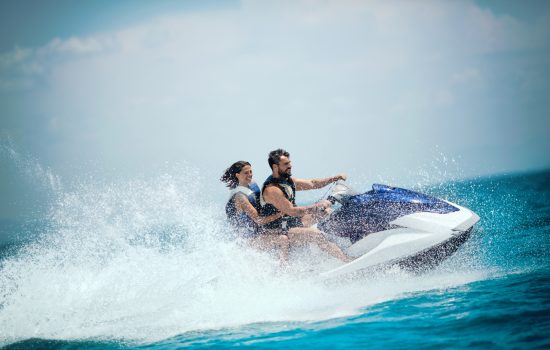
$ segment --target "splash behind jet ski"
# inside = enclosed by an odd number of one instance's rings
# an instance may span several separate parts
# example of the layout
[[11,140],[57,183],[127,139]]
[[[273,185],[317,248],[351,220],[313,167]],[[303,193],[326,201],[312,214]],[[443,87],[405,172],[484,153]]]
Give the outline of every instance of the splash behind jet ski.
[[332,189],[328,198],[332,203],[339,203],[340,207],[318,225],[319,229],[331,235],[348,238],[351,244],[345,251],[350,255],[356,257],[354,261],[322,274],[325,277],[331,277],[381,265],[398,265],[404,268],[416,271],[432,267],[455,252],[468,238],[474,224],[479,221],[479,216],[468,209],[453,203],[424,194],[401,188],[378,184],[374,184],[369,192],[358,193],[342,182],[338,182]]

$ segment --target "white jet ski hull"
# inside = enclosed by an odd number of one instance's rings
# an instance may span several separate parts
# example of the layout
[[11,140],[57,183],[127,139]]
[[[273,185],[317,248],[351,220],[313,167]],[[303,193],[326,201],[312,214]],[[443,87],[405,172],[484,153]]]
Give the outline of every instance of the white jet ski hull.
[[420,212],[399,217],[391,222],[390,229],[369,234],[346,249],[346,253],[357,258],[351,262],[321,274],[324,279],[357,272],[366,269],[372,269],[384,266],[391,266],[398,265],[407,269],[417,270],[433,267],[452,254],[467,240],[470,235],[473,225],[479,221],[479,216],[468,209],[449,202],[448,203],[460,210],[454,212],[443,214],[427,212]]

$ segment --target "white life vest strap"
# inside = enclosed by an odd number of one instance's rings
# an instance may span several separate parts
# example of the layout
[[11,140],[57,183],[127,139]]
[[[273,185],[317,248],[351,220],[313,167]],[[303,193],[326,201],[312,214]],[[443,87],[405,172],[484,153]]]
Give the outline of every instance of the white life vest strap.
[[242,186],[240,185],[230,191],[230,198],[232,198],[235,194],[240,193],[242,193],[247,197],[254,193],[251,189],[245,186]]

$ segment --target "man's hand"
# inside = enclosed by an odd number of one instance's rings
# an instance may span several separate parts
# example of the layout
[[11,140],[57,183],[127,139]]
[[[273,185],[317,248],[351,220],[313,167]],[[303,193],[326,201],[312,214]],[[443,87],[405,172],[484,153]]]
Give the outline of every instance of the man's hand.
[[319,210],[326,210],[326,209],[331,207],[332,205],[332,203],[330,201],[326,200],[322,200],[315,204],[315,205],[318,209]]
[[316,210],[313,214],[313,218],[316,222],[317,221],[327,216],[332,212],[332,208],[331,207],[332,203],[330,201],[326,200],[322,200],[317,203],[314,206]]
[[333,211],[333,209],[329,207],[330,208],[327,208],[321,212],[321,218],[323,218],[329,216]]
[[342,173],[343,174],[340,174],[333,176],[333,182],[335,182],[341,180],[346,181],[347,177],[347,175]]

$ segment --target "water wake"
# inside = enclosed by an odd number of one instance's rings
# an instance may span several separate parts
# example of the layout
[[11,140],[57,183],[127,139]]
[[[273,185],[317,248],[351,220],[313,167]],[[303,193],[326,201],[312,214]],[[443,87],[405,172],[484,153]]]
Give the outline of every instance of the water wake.
[[410,275],[398,270],[354,280],[326,283],[316,278],[317,271],[335,266],[336,262],[314,249],[294,252],[290,270],[282,270],[275,256],[252,249],[234,237],[225,224],[222,212],[222,203],[205,202],[202,185],[186,176],[163,175],[152,179],[105,185],[87,184],[65,192],[57,187],[58,196],[52,205],[47,226],[39,238],[25,245],[16,253],[0,262],[0,345],[33,338],[73,340],[121,340],[134,343],[147,343],[169,338],[189,331],[218,329],[256,323],[287,321],[312,321],[351,315],[370,305],[418,291],[450,287],[483,278],[484,272],[474,269],[465,270],[455,266],[421,276]]

